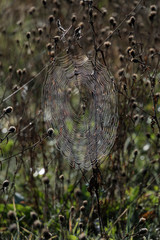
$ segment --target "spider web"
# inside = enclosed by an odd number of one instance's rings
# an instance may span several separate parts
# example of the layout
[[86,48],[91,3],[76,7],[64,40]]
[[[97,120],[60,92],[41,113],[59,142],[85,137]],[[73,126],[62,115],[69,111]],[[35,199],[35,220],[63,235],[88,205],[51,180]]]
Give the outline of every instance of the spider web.
[[53,65],[49,71],[44,86],[43,92],[44,114],[45,121],[48,123],[48,127],[53,127],[54,131],[54,137],[56,140],[56,145],[61,152],[68,160],[71,166],[81,168],[87,170],[99,163],[101,163],[110,151],[115,139],[118,122],[117,97],[113,81],[111,79],[105,67],[97,61],[96,68],[93,66],[92,61],[88,59],[88,57],[84,55],[80,56],[74,56],[70,54],[62,54],[55,58]]

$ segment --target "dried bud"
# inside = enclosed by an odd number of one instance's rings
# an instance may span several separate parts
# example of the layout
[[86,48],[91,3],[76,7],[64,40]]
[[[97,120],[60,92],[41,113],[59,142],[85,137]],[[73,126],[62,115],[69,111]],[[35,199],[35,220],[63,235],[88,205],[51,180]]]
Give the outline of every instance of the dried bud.
[[9,133],[14,133],[16,131],[16,127],[14,126],[10,126],[8,130]]

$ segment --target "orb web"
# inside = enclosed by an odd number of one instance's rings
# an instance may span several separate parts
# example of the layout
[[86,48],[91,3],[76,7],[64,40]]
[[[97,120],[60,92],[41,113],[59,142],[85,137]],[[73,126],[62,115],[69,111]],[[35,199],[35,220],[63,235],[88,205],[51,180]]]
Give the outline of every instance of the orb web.
[[117,98],[114,84],[109,75],[105,67],[101,63],[97,62],[95,68],[93,65],[91,60],[89,60],[87,56],[72,56],[71,54],[63,55],[55,58],[53,65],[49,71],[45,82],[43,92],[44,114],[45,121],[48,123],[48,127],[52,127],[54,130],[54,138],[56,141],[56,145],[61,152],[68,160],[71,166],[88,170],[89,169],[97,164],[102,162],[109,153],[114,142],[118,123]]

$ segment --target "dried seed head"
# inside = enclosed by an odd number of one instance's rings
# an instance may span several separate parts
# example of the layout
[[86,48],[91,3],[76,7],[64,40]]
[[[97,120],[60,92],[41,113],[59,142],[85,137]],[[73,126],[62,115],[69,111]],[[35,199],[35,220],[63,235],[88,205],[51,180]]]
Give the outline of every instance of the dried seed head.
[[146,220],[146,218],[142,218],[144,217],[140,218],[139,223],[139,224],[143,224]]
[[48,136],[52,137],[52,136],[54,132],[53,128],[49,128],[47,131]]
[[43,30],[42,28],[38,28],[38,32],[40,36],[41,34],[42,36]]
[[129,47],[127,47],[126,52],[128,54],[130,53],[128,52],[132,49],[129,45]]
[[27,39],[30,39],[31,36],[31,32],[27,32],[26,35]]
[[151,11],[157,11],[157,6],[155,5],[151,5],[150,8]]
[[82,192],[81,191],[80,189],[75,189],[75,193],[76,197],[79,197],[77,198],[81,197]]
[[9,180],[5,180],[2,185],[3,188],[7,188],[9,185]]
[[154,19],[157,14],[157,12],[155,11],[151,11],[149,15],[149,19],[152,23]]
[[107,12],[107,9],[104,7],[101,8],[102,15],[103,17],[106,16]]
[[72,213],[75,211],[75,207],[73,205],[70,210]]
[[16,24],[19,26],[22,26],[22,21],[20,20],[18,20]]
[[9,66],[8,70],[10,71],[8,72],[12,72],[13,69],[12,66]]
[[139,234],[142,235],[147,233],[148,231],[148,229],[146,228],[142,228],[139,230]]
[[134,26],[135,22],[135,17],[133,16],[131,16],[127,23],[130,25],[128,26]]
[[119,60],[122,62],[124,59],[124,55],[120,54],[119,56]]
[[64,175],[63,174],[59,176],[59,178],[63,183],[64,179]]
[[83,212],[85,211],[85,206],[83,204],[80,208],[80,211]]
[[131,49],[129,52],[129,54],[133,57],[135,57],[135,53],[134,49]]
[[16,231],[17,230],[17,226],[16,223],[14,223],[9,226],[9,231],[12,232]]
[[46,185],[50,184],[48,183],[50,182],[48,177],[46,176],[42,178],[43,183]]
[[132,34],[130,35],[129,35],[128,39],[130,43],[134,38],[134,35]]
[[84,206],[87,206],[88,202],[87,200],[84,200],[83,203]]
[[138,77],[137,74],[134,73],[132,76],[133,81],[136,81]]
[[36,229],[40,229],[42,226],[42,224],[40,220],[35,220],[33,224],[34,228]]
[[3,110],[5,114],[8,114],[12,112],[13,111],[13,107],[9,106]]
[[121,76],[124,74],[124,68],[123,68],[118,71],[118,75]]
[[42,236],[43,234],[44,239],[48,239],[51,238],[51,234],[48,229],[44,228],[42,231]]
[[150,48],[149,51],[150,54],[154,54],[155,52],[155,48]]
[[51,24],[54,20],[54,16],[52,15],[51,14],[48,18],[49,23]]
[[30,217],[34,220],[36,220],[38,217],[37,213],[33,211],[31,212],[30,213]]
[[17,75],[21,76],[22,74],[22,70],[20,69],[17,70]]
[[79,236],[79,240],[87,240],[85,233],[81,233]]
[[133,102],[132,105],[132,107],[134,110],[137,106],[137,102]]
[[15,220],[15,212],[11,210],[7,213],[7,217],[11,220]]
[[136,148],[134,151],[134,156],[136,157],[138,153],[138,150]]
[[83,227],[83,223],[81,221],[79,224],[80,229],[84,228]]
[[72,23],[75,23],[73,22],[77,21],[77,17],[74,13],[71,18]]
[[84,28],[84,24],[85,23],[81,22],[77,25],[82,29]]
[[45,8],[47,4],[47,0],[42,0],[42,3]]
[[137,114],[133,116],[133,118],[136,122],[138,119],[139,115]]
[[104,41],[104,45],[107,50],[111,45],[111,42],[110,41],[106,41],[105,43]]
[[114,25],[115,21],[115,18],[114,17],[110,17],[109,20],[110,24],[113,25]]
[[63,223],[65,219],[63,215],[59,215],[59,219],[61,223]]
[[28,10],[30,11],[28,11],[30,15],[33,15],[36,9],[35,6],[33,6]]
[[48,50],[49,52],[51,50],[52,46],[51,42],[50,44],[49,42],[46,46],[46,47]]
[[53,38],[56,44],[57,43],[58,43],[60,39],[60,36],[56,35],[58,36],[53,37]]
[[8,130],[9,133],[14,133],[16,131],[16,127],[14,126],[10,126]]

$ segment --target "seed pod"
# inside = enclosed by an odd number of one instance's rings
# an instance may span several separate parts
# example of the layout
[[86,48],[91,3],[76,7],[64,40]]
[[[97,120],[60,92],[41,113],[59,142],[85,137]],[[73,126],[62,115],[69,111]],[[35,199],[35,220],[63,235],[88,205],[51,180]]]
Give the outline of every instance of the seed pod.
[[77,17],[74,13],[71,18],[72,23],[74,23],[77,19]]
[[157,11],[157,6],[155,5],[151,5],[150,7],[151,11]]
[[20,69],[17,70],[17,75],[21,76],[22,74],[22,70]]
[[51,50],[52,46],[51,42],[50,44],[49,42],[46,46],[46,47],[48,50],[49,52]]
[[57,43],[58,43],[60,39],[60,37],[58,36],[57,36],[53,37],[53,38],[56,44]]
[[16,127],[14,126],[10,126],[8,130],[9,133],[14,133],[16,131]]

